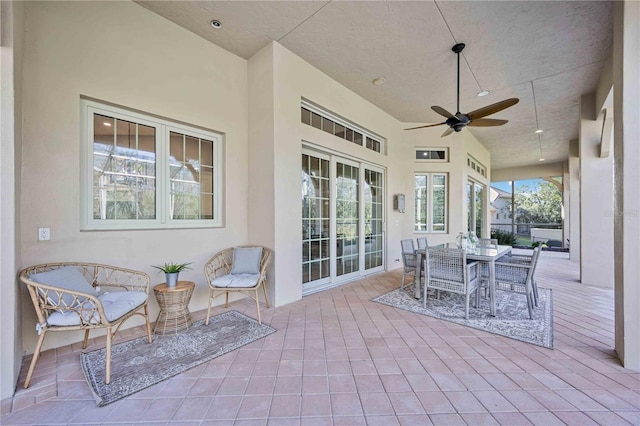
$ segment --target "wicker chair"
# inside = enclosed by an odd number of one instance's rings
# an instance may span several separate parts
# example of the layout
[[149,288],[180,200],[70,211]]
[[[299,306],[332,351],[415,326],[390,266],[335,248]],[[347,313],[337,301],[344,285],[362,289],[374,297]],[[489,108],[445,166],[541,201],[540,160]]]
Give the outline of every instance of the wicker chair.
[[424,249],[428,248],[428,242],[427,237],[420,237],[416,239],[418,249]]
[[236,248],[260,248],[259,263],[257,267],[257,273],[242,273],[234,274],[234,258],[235,248],[228,248],[221,251],[214,255],[204,266],[204,273],[208,283],[210,291],[207,314],[207,318],[205,324],[208,325],[212,303],[214,298],[224,293],[226,296],[225,308],[229,306],[229,293],[232,292],[240,293],[252,299],[256,302],[258,321],[261,325],[261,315],[260,311],[258,290],[262,287],[264,295],[266,308],[269,308],[269,302],[266,287],[266,271],[271,254],[271,250],[265,247],[257,246],[240,246]]
[[19,273],[19,278],[27,287],[36,312],[38,323],[36,327],[39,337],[23,388],[28,389],[47,331],[60,331],[85,330],[82,349],[86,349],[90,330],[95,329],[106,329],[106,368],[105,383],[109,385],[111,377],[111,350],[113,339],[123,323],[134,315],[140,315],[145,319],[149,344],[152,342],[147,303],[150,279],[146,273],[102,264],[71,262],[35,265],[24,269]]
[[530,319],[533,319],[533,309],[537,299],[534,295],[534,276],[540,249],[536,246],[532,255],[528,261],[509,261],[508,256],[504,259],[501,258],[495,265],[495,275],[496,289],[514,293],[525,294],[527,299],[527,305]]
[[401,247],[402,251],[401,253],[403,265],[403,270],[402,277],[401,288],[404,288],[405,284],[405,278],[408,274],[413,277],[412,283],[416,278],[416,272],[418,263],[416,254],[414,244],[412,239],[402,239],[401,242]]
[[[504,262],[520,264],[528,265],[532,263],[533,255],[516,254],[510,253],[509,255],[501,257],[499,262]],[[534,265],[532,271],[531,283],[533,292],[534,300],[534,304],[537,308],[538,304],[539,294],[538,290],[537,281],[535,273],[537,264],[539,260],[540,256],[539,248],[534,248],[534,251],[538,250],[538,256]]]
[[427,249],[427,254],[425,264],[425,279],[423,303],[425,308],[427,303],[427,293],[428,289],[435,289],[438,296],[440,290],[465,295],[465,319],[469,318],[469,308],[470,296],[475,290],[476,294],[475,303],[477,307],[478,294],[477,292],[480,286],[479,261],[467,263],[466,249],[456,249],[431,247]]

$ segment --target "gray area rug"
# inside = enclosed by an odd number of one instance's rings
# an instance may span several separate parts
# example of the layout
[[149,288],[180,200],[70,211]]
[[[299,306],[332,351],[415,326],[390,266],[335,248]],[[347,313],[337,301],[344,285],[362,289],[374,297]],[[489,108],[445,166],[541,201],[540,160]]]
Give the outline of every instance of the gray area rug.
[[130,395],[201,364],[273,333],[276,329],[264,324],[260,325],[257,321],[236,311],[230,311],[210,318],[209,325],[205,325],[203,320],[196,322],[186,331],[175,335],[161,336],[153,335],[153,343],[149,344],[146,336],[112,346],[111,381],[108,385],[104,383],[106,350],[102,349],[81,354],[81,364],[88,383],[93,392],[98,406],[103,406]]
[[441,291],[439,300],[435,298],[435,291],[428,293],[427,307],[423,309],[423,301],[413,298],[413,285],[401,289],[397,289],[372,299],[373,301],[427,316],[460,324],[466,326],[548,348],[553,348],[553,324],[552,293],[551,289],[539,288],[539,296],[538,307],[534,309],[533,319],[529,319],[525,295],[496,290],[496,317],[489,316],[489,299],[482,297],[479,309],[473,308],[473,300],[470,304],[469,320],[464,319],[464,296],[453,293]]

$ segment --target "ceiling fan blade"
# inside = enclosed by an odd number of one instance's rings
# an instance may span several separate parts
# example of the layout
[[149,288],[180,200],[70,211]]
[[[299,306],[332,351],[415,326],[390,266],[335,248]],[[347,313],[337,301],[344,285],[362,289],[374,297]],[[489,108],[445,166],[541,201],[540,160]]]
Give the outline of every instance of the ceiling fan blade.
[[437,113],[447,118],[455,117],[455,116],[443,108],[439,106],[432,106],[431,109]]
[[455,130],[451,127],[447,129],[441,136],[442,137],[448,136],[450,134]]
[[475,120],[495,113],[517,104],[520,100],[517,98],[511,98],[487,106],[473,111],[467,114],[471,120]]
[[420,126],[411,128],[403,129],[406,130],[411,130],[424,128],[433,127],[445,124],[447,123],[443,122],[441,123],[433,124]]
[[467,126],[483,127],[500,126],[505,124],[509,121],[507,120],[482,118],[484,119],[480,119],[474,120],[467,124]]

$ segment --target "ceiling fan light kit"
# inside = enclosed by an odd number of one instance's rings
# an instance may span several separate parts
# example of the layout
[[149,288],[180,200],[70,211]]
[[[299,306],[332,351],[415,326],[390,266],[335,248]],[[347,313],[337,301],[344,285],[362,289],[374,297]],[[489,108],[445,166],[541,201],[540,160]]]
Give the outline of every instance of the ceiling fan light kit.
[[[460,54],[465,48],[465,43],[458,43],[452,47],[452,51],[457,54],[457,111],[455,115],[440,106],[431,106],[432,110],[446,118],[445,122],[421,126],[405,129],[410,130],[438,126],[444,124],[450,127],[442,134],[442,138],[454,132],[459,132],[464,128],[468,126],[481,127],[487,127],[500,126],[506,124],[509,120],[493,119],[483,118],[519,103],[519,98],[512,98],[501,101],[476,110],[466,114],[460,113]],[[488,91],[482,91],[477,95],[481,97],[480,93],[488,94]]]

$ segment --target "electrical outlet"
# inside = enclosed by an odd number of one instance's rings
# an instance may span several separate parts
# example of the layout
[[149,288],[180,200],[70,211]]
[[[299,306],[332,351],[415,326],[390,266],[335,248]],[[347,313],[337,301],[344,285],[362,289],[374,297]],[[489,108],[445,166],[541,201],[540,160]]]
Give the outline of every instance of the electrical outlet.
[[46,241],[50,240],[50,228],[46,227],[47,228],[38,228],[38,241]]

